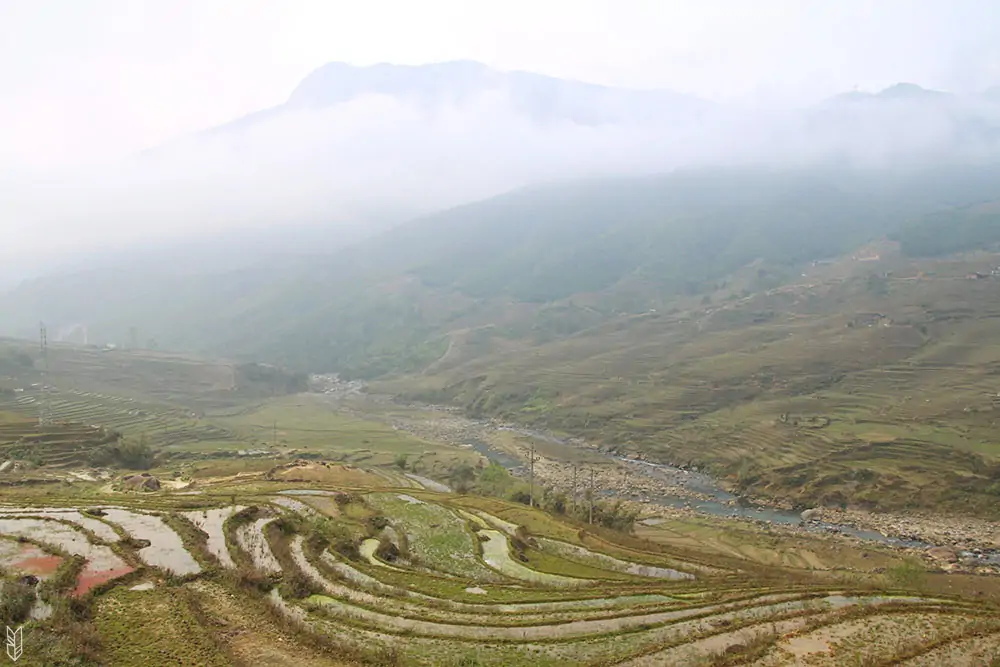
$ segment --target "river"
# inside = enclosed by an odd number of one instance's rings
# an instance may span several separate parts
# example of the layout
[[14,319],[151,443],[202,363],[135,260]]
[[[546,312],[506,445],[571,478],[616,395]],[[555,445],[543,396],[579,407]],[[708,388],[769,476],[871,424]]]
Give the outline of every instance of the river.
[[[592,449],[596,453],[645,475],[675,486],[680,486],[707,498],[696,498],[680,495],[644,494],[644,500],[670,508],[687,509],[718,517],[742,517],[774,524],[796,526],[810,532],[823,533],[833,532],[865,540],[906,548],[927,548],[935,545],[920,540],[904,539],[849,525],[817,521],[803,522],[799,512],[749,502],[725,490],[709,475],[668,465],[627,458]],[[472,440],[468,443],[479,453],[512,471],[523,468],[524,462],[479,440]],[[552,435],[518,427],[504,426],[499,428],[547,442],[564,445],[572,444]],[[982,564],[1000,565],[1000,551],[990,551],[980,555],[978,559]],[[612,490],[601,493],[606,496],[623,495]],[[972,556],[971,552],[962,552],[963,556]]]

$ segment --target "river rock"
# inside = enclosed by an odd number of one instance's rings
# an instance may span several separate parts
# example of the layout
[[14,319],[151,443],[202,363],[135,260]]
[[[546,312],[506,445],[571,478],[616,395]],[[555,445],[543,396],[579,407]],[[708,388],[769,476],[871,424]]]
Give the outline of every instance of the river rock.
[[819,520],[822,515],[822,511],[819,509],[812,508],[814,509],[808,509],[801,512],[800,517],[802,520],[807,522],[810,521]]
[[948,563],[956,563],[958,560],[958,555],[955,550],[949,547],[941,546],[927,548],[927,555],[936,561]]

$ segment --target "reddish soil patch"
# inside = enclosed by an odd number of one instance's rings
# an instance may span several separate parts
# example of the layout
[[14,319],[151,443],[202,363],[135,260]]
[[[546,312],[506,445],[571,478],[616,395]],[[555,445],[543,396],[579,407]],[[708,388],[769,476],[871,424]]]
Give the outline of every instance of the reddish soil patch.
[[110,580],[123,576],[132,572],[134,568],[126,566],[127,567],[108,570],[103,570],[97,571],[86,568],[80,573],[77,584],[72,593],[73,596],[82,596],[94,588]]
[[63,561],[61,557],[40,552],[36,554],[28,554],[23,558],[11,564],[11,569],[28,574],[36,575],[39,579],[44,579],[53,574],[58,568]]

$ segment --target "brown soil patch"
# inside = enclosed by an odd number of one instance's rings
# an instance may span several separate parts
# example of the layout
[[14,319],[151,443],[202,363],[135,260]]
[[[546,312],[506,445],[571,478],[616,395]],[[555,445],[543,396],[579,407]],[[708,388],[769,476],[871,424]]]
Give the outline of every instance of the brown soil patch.
[[78,597],[84,595],[94,588],[106,582],[116,578],[124,576],[135,570],[131,567],[126,567],[117,569],[98,571],[90,570],[86,568],[81,572],[76,585],[71,595]]
[[58,568],[63,561],[62,557],[47,554],[34,547],[34,553],[26,553],[22,559],[11,563],[11,569],[27,574],[31,574],[43,579],[53,574]]
[[357,468],[334,464],[311,463],[287,468],[276,473],[275,477],[287,481],[317,482],[348,487],[362,487],[385,486],[385,481],[378,476]]

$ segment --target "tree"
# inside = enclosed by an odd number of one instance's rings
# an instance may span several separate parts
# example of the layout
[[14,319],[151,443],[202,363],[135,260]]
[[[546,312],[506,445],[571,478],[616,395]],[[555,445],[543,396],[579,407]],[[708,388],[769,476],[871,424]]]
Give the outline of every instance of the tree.
[[145,469],[151,467],[154,458],[154,454],[146,438],[145,434],[141,434],[137,440],[123,440],[118,448],[117,458],[118,462],[127,467],[138,469]]

